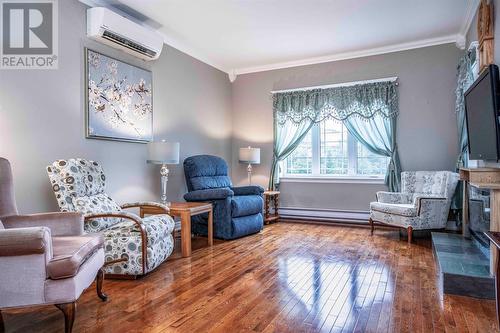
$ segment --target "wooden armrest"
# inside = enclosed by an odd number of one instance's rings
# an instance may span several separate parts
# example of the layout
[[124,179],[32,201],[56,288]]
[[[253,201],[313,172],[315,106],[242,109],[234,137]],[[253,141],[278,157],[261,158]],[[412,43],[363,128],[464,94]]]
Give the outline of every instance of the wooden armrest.
[[138,226],[141,235],[142,245],[142,270],[144,275],[146,273],[147,253],[147,234],[146,229],[141,218],[135,214],[127,212],[103,212],[101,213],[89,213],[84,215],[85,222],[86,221],[91,219],[100,218],[115,217],[119,218],[123,218],[131,220]]
[[86,221],[92,219],[101,218],[114,217],[119,218],[123,218],[128,219],[133,221],[137,224],[142,225],[142,219],[138,216],[135,214],[127,212],[102,212],[98,213],[88,213],[84,215],[85,222]]
[[121,206],[122,209],[125,209],[139,207],[141,208],[146,207],[152,207],[162,209],[167,215],[170,211],[169,207],[163,204],[155,202],[136,202],[134,203],[128,203]]

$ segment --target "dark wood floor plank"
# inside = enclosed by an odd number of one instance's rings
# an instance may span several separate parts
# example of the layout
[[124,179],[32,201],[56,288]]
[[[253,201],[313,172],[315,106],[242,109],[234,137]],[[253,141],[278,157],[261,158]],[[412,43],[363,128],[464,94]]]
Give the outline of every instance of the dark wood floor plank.
[[[372,238],[367,229],[281,222],[267,227],[259,234],[228,242],[217,241],[211,249],[206,246],[206,239],[195,239],[193,255],[184,259],[177,253],[148,276],[135,280],[105,280],[104,288],[111,298],[107,303],[100,302],[92,287],[79,300],[74,332],[264,332],[497,332],[495,304],[490,301],[441,294],[438,284],[438,274],[429,239],[417,239],[411,244],[400,238],[398,231],[378,230]],[[7,332],[63,332],[63,317],[55,307],[46,306],[3,311]]]

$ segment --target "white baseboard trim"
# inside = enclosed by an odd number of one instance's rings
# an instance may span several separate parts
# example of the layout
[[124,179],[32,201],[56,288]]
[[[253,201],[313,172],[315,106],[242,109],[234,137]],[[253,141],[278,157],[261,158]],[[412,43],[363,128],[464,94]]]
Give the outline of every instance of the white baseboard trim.
[[308,219],[327,222],[344,222],[364,224],[368,224],[369,213],[368,211],[346,210],[321,209],[317,208],[283,207],[279,207],[279,216],[284,219],[299,219],[304,220]]

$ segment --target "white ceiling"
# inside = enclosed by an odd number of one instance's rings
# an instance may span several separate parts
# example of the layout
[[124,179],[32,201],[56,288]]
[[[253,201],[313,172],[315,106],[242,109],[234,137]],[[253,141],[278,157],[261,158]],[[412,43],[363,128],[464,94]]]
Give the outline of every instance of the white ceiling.
[[465,34],[477,6],[478,0],[141,0],[119,0],[125,12],[141,14],[148,18],[145,22],[159,30],[165,37],[167,43],[226,72],[238,74],[355,57],[454,42],[463,47]]

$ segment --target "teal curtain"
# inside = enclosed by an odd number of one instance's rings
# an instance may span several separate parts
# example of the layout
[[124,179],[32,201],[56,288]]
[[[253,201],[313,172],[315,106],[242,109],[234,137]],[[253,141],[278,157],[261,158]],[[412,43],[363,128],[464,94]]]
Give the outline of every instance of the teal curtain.
[[472,68],[471,52],[467,52],[460,60],[457,69],[457,87],[455,93],[456,97],[455,110],[457,118],[457,124],[459,139],[459,153],[456,164],[458,169],[461,167],[466,167],[468,162],[467,149],[468,149],[467,144],[468,139],[467,136],[467,130],[465,110],[464,94],[474,81],[474,76]]
[[279,162],[288,157],[297,147],[315,123],[312,119],[305,119],[298,124],[291,122],[287,122],[279,126],[275,120],[274,125],[274,137],[273,158],[271,168],[271,172],[269,180],[269,189],[275,189],[278,181],[279,171]]
[[378,82],[322,89],[300,90],[273,94],[274,130],[274,140],[273,159],[269,183],[269,188],[274,189],[278,179],[278,173],[279,162],[291,154],[314,124],[330,118],[344,122],[351,133],[364,145],[371,151],[377,154],[390,157],[390,162],[386,178],[386,183],[391,191],[399,190],[401,168],[396,143],[396,122],[399,111],[397,82],[392,81]]
[[[465,105],[464,94],[474,81],[474,74],[472,65],[476,58],[475,48],[470,51],[467,51],[460,59],[457,69],[457,87],[455,91],[456,98],[455,107],[458,135],[458,150],[459,152],[456,163],[456,172],[462,167],[467,167],[468,163],[468,145],[467,128],[465,110]],[[463,183],[459,181],[452,203],[452,209],[458,209],[462,208],[463,188]]]
[[399,156],[396,141],[396,117],[388,118],[376,113],[373,117],[367,120],[359,117],[350,117],[344,120],[344,124],[349,132],[353,136],[370,151],[379,155],[390,157],[390,161],[385,178],[385,182],[391,192],[396,192],[400,190],[401,168]]

